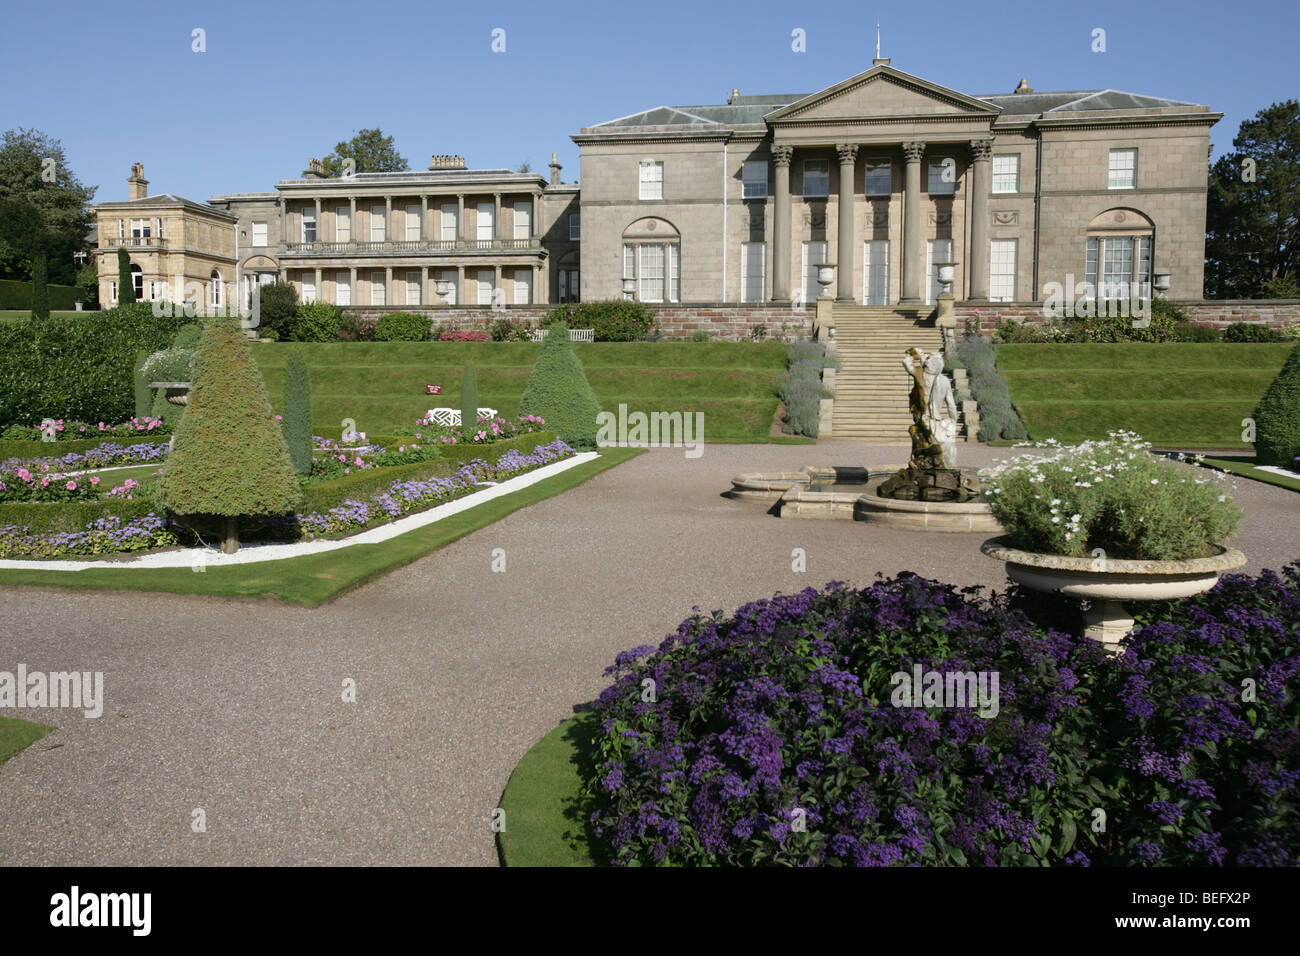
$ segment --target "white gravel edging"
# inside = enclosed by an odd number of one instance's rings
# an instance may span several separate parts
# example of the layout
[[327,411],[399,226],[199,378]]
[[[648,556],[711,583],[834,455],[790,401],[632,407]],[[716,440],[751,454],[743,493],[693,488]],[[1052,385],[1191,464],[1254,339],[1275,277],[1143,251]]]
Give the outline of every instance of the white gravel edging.
[[542,467],[426,510],[340,540],[326,540],[279,544],[270,543],[242,545],[236,554],[228,555],[215,548],[193,548],[112,560],[72,561],[0,559],[0,569],[28,569],[76,571],[94,568],[153,568],[190,567],[196,569],[279,560],[337,550],[355,545],[380,543],[405,533],[437,522],[486,502],[512,493],[599,457],[597,452],[584,452]]

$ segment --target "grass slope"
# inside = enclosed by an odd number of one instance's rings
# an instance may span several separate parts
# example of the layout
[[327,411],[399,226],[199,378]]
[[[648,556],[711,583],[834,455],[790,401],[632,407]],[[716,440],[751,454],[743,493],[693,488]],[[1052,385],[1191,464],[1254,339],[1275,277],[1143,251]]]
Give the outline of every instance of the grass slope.
[[570,489],[640,453],[642,449],[612,448],[603,450],[601,457],[515,492],[379,544],[357,545],[336,551],[281,560],[223,567],[210,567],[200,573],[190,568],[114,569],[94,568],[80,571],[0,570],[0,585],[50,586],[83,589],[128,590],[278,599],[307,606],[317,606],[344,591],[414,561],[521,508]]
[[1285,360],[1292,344],[1172,343],[1006,344],[997,347],[997,368],[1006,379],[1012,399],[1034,440],[1053,438],[1066,443],[1104,437],[1107,431],[1120,428],[1135,431],[1158,446],[1241,449],[1242,420],[1251,416],[1257,402]]
[[1254,480],[1295,491],[1300,491],[1300,476],[1292,477],[1258,470],[1254,458],[1243,459],[1205,457],[1203,465]]
[[[313,425],[338,427],[344,418],[354,418],[360,431],[379,434],[394,427],[409,427],[431,407],[456,405],[460,394],[462,369],[471,362],[476,366],[479,406],[497,408],[505,417],[513,417],[541,345],[530,343],[368,343],[274,344],[255,345],[254,353],[274,402],[281,395],[287,358],[292,348],[301,348],[309,367]],[[630,343],[575,343],[575,351],[603,408],[616,413],[621,402],[632,411],[702,411],[705,415],[704,440],[718,442],[766,441],[778,403],[774,381],[785,367],[787,347],[777,343],[634,342]],[[426,395],[426,384],[442,385],[441,395]]]
[[529,750],[514,770],[500,801],[500,808],[505,811],[505,830],[497,834],[499,856],[504,866],[587,867],[596,865],[593,856],[594,837],[588,818],[591,810],[582,794],[582,781],[591,769],[592,738],[598,729],[594,714],[586,712],[563,722]]
[[2,764],[25,748],[55,729],[54,727],[8,717],[0,717],[0,764]]

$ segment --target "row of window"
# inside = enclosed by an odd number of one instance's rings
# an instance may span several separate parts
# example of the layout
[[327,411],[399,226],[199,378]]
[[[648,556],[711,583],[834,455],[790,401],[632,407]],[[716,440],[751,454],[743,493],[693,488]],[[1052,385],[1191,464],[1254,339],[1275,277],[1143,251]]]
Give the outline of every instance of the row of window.
[[[1114,149],[1109,151],[1108,189],[1136,189],[1137,149]],[[1016,154],[993,155],[991,191],[994,195],[1019,192],[1020,155]],[[865,163],[863,190],[865,196],[890,196],[893,190],[892,161],[887,158],[868,158]],[[830,188],[830,159],[804,159],[802,163],[802,196],[807,197],[828,197]],[[768,197],[769,165],[766,160],[744,161],[742,169],[742,193],[744,199]],[[646,160],[640,163],[639,200],[663,200],[664,161]],[[927,192],[931,195],[954,195],[956,182],[952,164],[944,159],[934,159],[927,162]]]
[[[486,202],[477,205],[476,236],[477,241],[491,241],[495,238],[494,203]],[[514,205],[514,219],[513,238],[520,240],[532,238],[532,202],[519,202]],[[458,238],[458,204],[443,204],[440,208],[439,239],[452,242]],[[420,241],[423,237],[421,228],[422,206],[412,204],[404,207],[404,237],[406,241]],[[388,237],[386,206],[370,207],[369,242],[386,241]],[[335,211],[335,242],[352,242],[351,206],[338,206]],[[300,241],[306,243],[318,242],[319,230],[314,207],[307,207],[301,211]],[[264,247],[268,245],[267,222],[255,220],[252,224],[252,247]],[[569,239],[574,241],[580,240],[580,217],[575,214],[569,216]]]
[[[422,271],[412,270],[394,278],[394,292],[400,295],[402,301],[391,303],[415,306],[424,304]],[[533,269],[528,266],[512,270],[503,268],[503,273],[513,284],[513,304],[521,305],[533,304]],[[478,271],[469,281],[476,294],[476,305],[493,305],[495,274],[492,269]],[[376,306],[388,305],[385,271],[375,270],[369,276],[369,305]],[[334,280],[336,306],[354,305],[350,273],[339,273]],[[447,280],[450,284],[450,291],[445,301],[452,306],[458,303],[458,274],[456,270],[439,271],[437,281]],[[316,286],[314,275],[304,275],[301,280],[303,302],[316,302],[320,293]],[[576,297],[576,269],[572,277],[561,274],[564,286],[572,279]]]

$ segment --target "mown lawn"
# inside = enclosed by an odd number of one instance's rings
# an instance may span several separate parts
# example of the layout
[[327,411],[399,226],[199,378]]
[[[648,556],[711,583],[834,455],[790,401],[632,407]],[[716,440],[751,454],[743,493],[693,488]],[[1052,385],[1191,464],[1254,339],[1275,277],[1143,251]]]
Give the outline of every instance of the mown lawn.
[[[309,368],[314,426],[338,428],[345,417],[353,419],[359,432],[382,433],[394,427],[410,427],[430,408],[441,406],[459,408],[461,379],[466,364],[475,365],[480,406],[497,408],[505,417],[513,417],[541,345],[530,343],[276,343],[254,345],[254,354],[266,380],[273,402],[279,412],[287,357],[293,349],[301,349]],[[774,382],[785,367],[787,348],[779,343],[634,342],[574,344],[588,379],[605,409],[616,413],[621,402],[631,411],[704,412],[704,440],[715,442],[767,441],[778,401]],[[427,384],[442,385],[441,395],[425,394]]]
[[997,347],[997,365],[1008,384],[1011,397],[1033,440],[1053,438],[1066,443],[1104,437],[1108,430],[1129,429],[1159,446],[1246,450],[1251,446],[1242,441],[1243,425],[1290,352],[1293,344],[1183,343],[1120,343],[1112,344],[1006,344]]
[[0,765],[54,729],[50,726],[9,717],[0,716]]

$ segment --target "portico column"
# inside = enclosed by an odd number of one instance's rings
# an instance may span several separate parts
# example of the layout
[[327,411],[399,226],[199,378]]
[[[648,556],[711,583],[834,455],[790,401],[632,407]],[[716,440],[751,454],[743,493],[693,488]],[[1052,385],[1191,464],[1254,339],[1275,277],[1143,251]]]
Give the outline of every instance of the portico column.
[[[361,305],[360,298],[357,282],[357,270],[354,266],[349,268],[349,305]],[[355,199],[353,202],[353,208],[355,211]]]
[[[356,196],[349,197],[350,205],[349,228],[349,242],[357,242],[359,238],[359,230],[358,226]],[[355,280],[353,288],[355,289]]]
[[459,246],[459,241],[466,238],[465,217],[465,198],[464,194],[457,194],[457,203],[456,238]]
[[395,304],[393,296],[392,266],[388,266],[385,271],[385,285],[384,302],[386,307],[390,307]]
[[392,237],[391,233],[392,215],[392,197],[390,195],[386,197],[385,206],[384,239],[386,244]]
[[314,206],[316,233],[316,241],[323,241],[323,227],[321,201],[317,196],[314,201]]
[[790,181],[793,147],[788,145],[774,145],[771,150],[775,174],[775,187],[772,244],[772,300],[778,302],[790,302],[789,272],[790,268]]
[[924,259],[920,219],[921,162],[925,147],[924,142],[905,142],[903,146],[905,162],[902,275],[902,293],[900,304],[915,305],[922,303],[922,275]]
[[854,246],[854,192],[855,164],[858,146],[853,144],[838,144],[836,148],[839,161],[838,227],[838,260],[836,274],[837,291],[836,302],[854,303],[854,265],[855,261]]
[[419,233],[418,239],[425,240],[429,235],[428,217],[429,207],[429,198],[427,194],[421,196],[421,215]]
[[988,199],[990,184],[992,141],[987,139],[971,141],[973,160],[971,187],[971,248],[967,251],[968,267],[968,298],[974,300],[988,300],[990,273],[989,266],[989,242]]
[[[315,301],[320,302],[324,302],[322,278],[322,269],[318,267],[315,270]],[[320,228],[318,219],[318,230]]]
[[501,210],[502,206],[500,193],[494,193],[493,222],[493,228],[492,233],[495,246],[495,241],[503,238],[504,234],[502,229],[501,216]]

